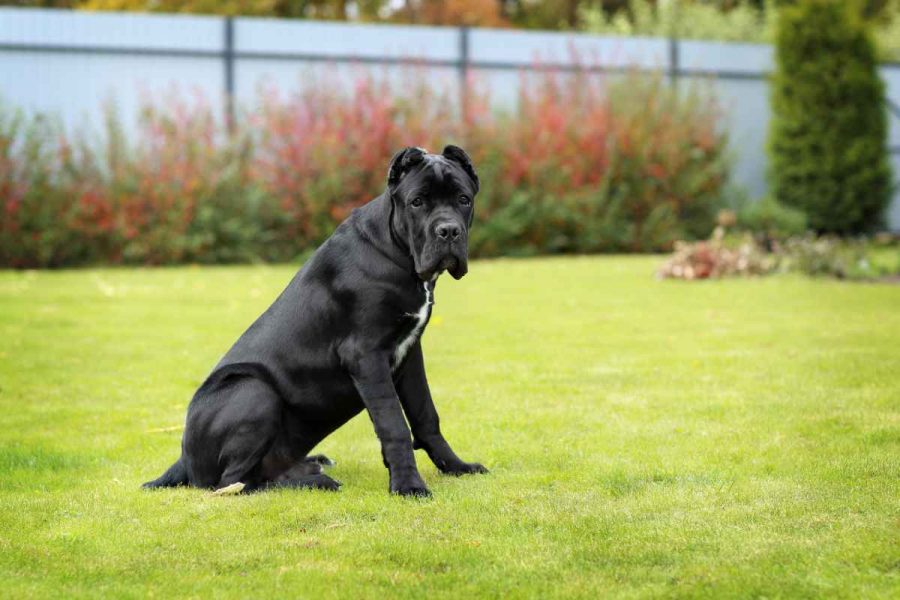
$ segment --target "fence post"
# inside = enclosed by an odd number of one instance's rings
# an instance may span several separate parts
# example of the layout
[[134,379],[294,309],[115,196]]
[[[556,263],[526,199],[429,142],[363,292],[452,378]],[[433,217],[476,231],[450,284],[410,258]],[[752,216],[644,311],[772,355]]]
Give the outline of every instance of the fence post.
[[231,15],[224,18],[224,36],[223,55],[224,77],[225,90],[224,91],[224,109],[227,128],[229,133],[234,133],[235,125],[235,114],[234,95],[235,91],[234,54],[234,19]]
[[670,34],[668,41],[668,57],[669,67],[668,72],[670,84],[675,91],[677,91],[680,72],[680,54],[679,41],[675,34]]
[[668,74],[671,87],[677,94],[680,71],[680,43],[679,39],[680,11],[680,0],[675,0],[672,6],[674,13],[672,19],[672,24],[669,30],[668,42],[669,66]]
[[459,95],[460,115],[464,124],[468,124],[469,108],[468,110],[469,98],[469,82],[468,73],[470,64],[469,33],[469,26],[463,24],[459,29],[459,59],[458,63],[459,85]]

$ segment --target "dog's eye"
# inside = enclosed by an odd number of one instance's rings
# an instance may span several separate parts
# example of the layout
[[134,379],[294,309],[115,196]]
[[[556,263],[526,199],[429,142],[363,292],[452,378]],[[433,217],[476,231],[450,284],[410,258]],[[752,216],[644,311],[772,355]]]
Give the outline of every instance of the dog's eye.
[[471,199],[464,195],[459,197],[459,201],[461,205],[465,206],[469,206],[471,203]]
[[422,199],[420,197],[416,197],[410,202],[411,206],[416,207],[421,207],[423,203]]

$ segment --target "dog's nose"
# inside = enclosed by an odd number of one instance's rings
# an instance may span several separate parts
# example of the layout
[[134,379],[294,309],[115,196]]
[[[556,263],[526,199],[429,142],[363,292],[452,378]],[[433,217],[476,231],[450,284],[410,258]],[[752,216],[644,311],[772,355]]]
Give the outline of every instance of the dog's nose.
[[455,241],[461,236],[461,227],[455,223],[449,222],[445,222],[437,225],[435,231],[438,237],[444,240]]

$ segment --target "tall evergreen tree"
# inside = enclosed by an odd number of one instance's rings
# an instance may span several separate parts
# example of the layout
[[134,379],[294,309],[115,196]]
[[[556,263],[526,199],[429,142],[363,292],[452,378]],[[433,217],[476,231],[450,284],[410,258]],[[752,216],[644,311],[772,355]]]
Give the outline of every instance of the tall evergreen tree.
[[800,0],[780,10],[776,39],[776,69],[772,84],[772,119],[770,137],[771,176],[775,198],[786,205],[802,209],[807,214],[810,226],[817,231],[850,234],[869,231],[881,225],[884,212],[891,199],[891,172],[887,151],[887,126],[883,83],[878,75],[876,51],[865,26],[851,8],[842,0]]

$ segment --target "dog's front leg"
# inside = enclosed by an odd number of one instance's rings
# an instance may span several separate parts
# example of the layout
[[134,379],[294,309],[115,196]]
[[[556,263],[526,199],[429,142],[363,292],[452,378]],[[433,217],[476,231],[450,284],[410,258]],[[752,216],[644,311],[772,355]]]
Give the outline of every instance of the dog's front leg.
[[390,473],[390,491],[401,495],[412,496],[430,496],[429,491],[417,470],[410,431],[405,421],[399,399],[392,380],[388,356],[370,355],[358,360],[351,369],[351,376],[372,421],[381,445],[383,460]]
[[488,473],[487,469],[482,464],[465,462],[457,456],[441,432],[438,413],[432,399],[426,376],[423,355],[420,341],[416,343],[410,350],[397,383],[397,389],[401,403],[411,426],[414,439],[414,447],[424,449],[437,468],[443,473],[451,475],[460,475],[474,473]]

